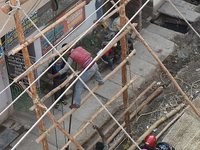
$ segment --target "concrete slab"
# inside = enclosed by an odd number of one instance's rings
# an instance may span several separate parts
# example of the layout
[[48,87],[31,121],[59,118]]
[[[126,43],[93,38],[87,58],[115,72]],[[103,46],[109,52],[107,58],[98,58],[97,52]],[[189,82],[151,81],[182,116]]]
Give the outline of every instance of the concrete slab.
[[10,144],[10,143],[20,134],[16,132],[9,128],[7,128],[1,133],[0,134],[0,150],[2,150]]
[[[156,51],[160,50],[161,49],[165,52],[169,54],[171,54],[173,52],[175,44],[173,44],[175,43],[171,41],[156,34],[154,34],[144,29],[142,29],[141,34],[141,35],[145,41],[146,41],[148,45],[154,47]],[[138,41],[140,41],[139,38]]]
[[[161,14],[165,14],[169,16],[174,17],[181,19],[183,18],[179,15],[179,14],[169,2],[165,2],[158,10],[158,12],[163,13]],[[196,12],[186,9],[185,8],[181,6],[175,5],[176,7],[181,13],[189,22],[193,22],[197,21],[200,16],[200,14]]]
[[[31,133],[29,133],[26,137],[26,139],[21,142],[17,147],[16,150],[25,150],[29,149],[36,150],[42,150],[43,148],[42,149],[42,145],[41,143],[37,144],[35,141],[35,140],[37,137],[37,136]],[[15,147],[13,146],[23,137],[25,133],[24,133],[20,135],[15,141],[10,144],[11,147]],[[57,150],[57,148],[49,143],[48,142],[49,149],[52,150]]]
[[176,32],[172,30],[170,30],[166,28],[160,26],[150,23],[150,25],[145,29],[150,32],[161,36],[169,40],[173,40],[174,37],[178,35],[181,36],[185,35],[184,34],[177,32]]
[[[168,133],[164,138],[163,141],[168,143],[173,146],[176,150],[184,150],[182,149],[189,150],[193,149],[197,150],[200,149],[199,141],[200,133],[200,121],[199,117],[195,114],[191,107],[188,107],[183,116],[174,124]],[[198,96],[193,102],[194,104],[197,108],[199,111],[200,105],[200,96]]]
[[184,7],[182,8],[192,11],[196,11],[194,10],[198,7],[194,5],[183,0],[171,0],[171,1],[174,5]]

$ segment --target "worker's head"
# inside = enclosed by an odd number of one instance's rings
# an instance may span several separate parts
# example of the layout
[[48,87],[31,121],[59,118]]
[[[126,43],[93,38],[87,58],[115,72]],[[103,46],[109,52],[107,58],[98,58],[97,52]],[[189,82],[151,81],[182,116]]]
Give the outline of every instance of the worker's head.
[[101,142],[97,142],[96,145],[96,150],[103,150],[104,148],[104,144]]
[[129,48],[132,44],[132,40],[130,39],[128,39],[128,46]]
[[[56,65],[60,66],[61,63],[62,61],[62,58],[59,58],[59,56],[57,56],[55,57]],[[59,58],[59,59],[58,59]],[[58,59],[58,60],[57,59]],[[56,60],[57,60],[57,61]]]
[[[71,51],[71,49],[69,49],[66,53],[66,55],[70,55]],[[68,44],[66,43],[65,43],[61,46],[63,47]]]
[[145,141],[145,145],[149,146],[150,147],[156,147],[156,137],[155,136],[150,134],[151,135],[146,136],[144,143]]

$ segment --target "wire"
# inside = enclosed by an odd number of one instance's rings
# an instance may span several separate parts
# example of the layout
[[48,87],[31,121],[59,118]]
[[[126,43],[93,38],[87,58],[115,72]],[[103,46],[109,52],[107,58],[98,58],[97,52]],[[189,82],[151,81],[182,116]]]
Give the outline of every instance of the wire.
[[188,145],[195,137],[200,131],[200,129],[190,140],[183,149],[184,150]]

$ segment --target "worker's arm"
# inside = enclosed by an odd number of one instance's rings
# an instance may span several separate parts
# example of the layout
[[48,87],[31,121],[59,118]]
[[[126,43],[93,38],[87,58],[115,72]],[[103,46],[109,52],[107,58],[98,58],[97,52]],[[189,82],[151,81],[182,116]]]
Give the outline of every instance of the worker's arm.
[[[51,74],[48,75],[49,79],[52,79],[57,76],[61,75],[66,72],[67,72],[67,71],[69,68],[67,64],[66,64],[63,69],[62,69],[57,73],[53,75]],[[69,65],[71,65],[73,61],[74,60],[70,57],[68,57],[68,61],[67,61]]]
[[95,125],[93,125],[93,128],[97,130],[100,135],[104,144],[106,141],[105,137],[101,130]]

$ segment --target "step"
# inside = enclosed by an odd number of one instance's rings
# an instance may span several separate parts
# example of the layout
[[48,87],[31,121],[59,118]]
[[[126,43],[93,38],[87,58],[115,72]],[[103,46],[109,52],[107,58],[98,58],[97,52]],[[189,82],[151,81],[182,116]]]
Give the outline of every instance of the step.
[[[182,6],[175,5],[176,7],[186,19],[187,20],[190,22],[194,22],[198,20],[200,16],[200,14],[196,12],[189,10],[186,8]],[[182,18],[172,5],[168,2],[166,2],[158,9],[158,13],[159,12],[166,15],[173,17],[175,17],[181,19],[182,19]]]

